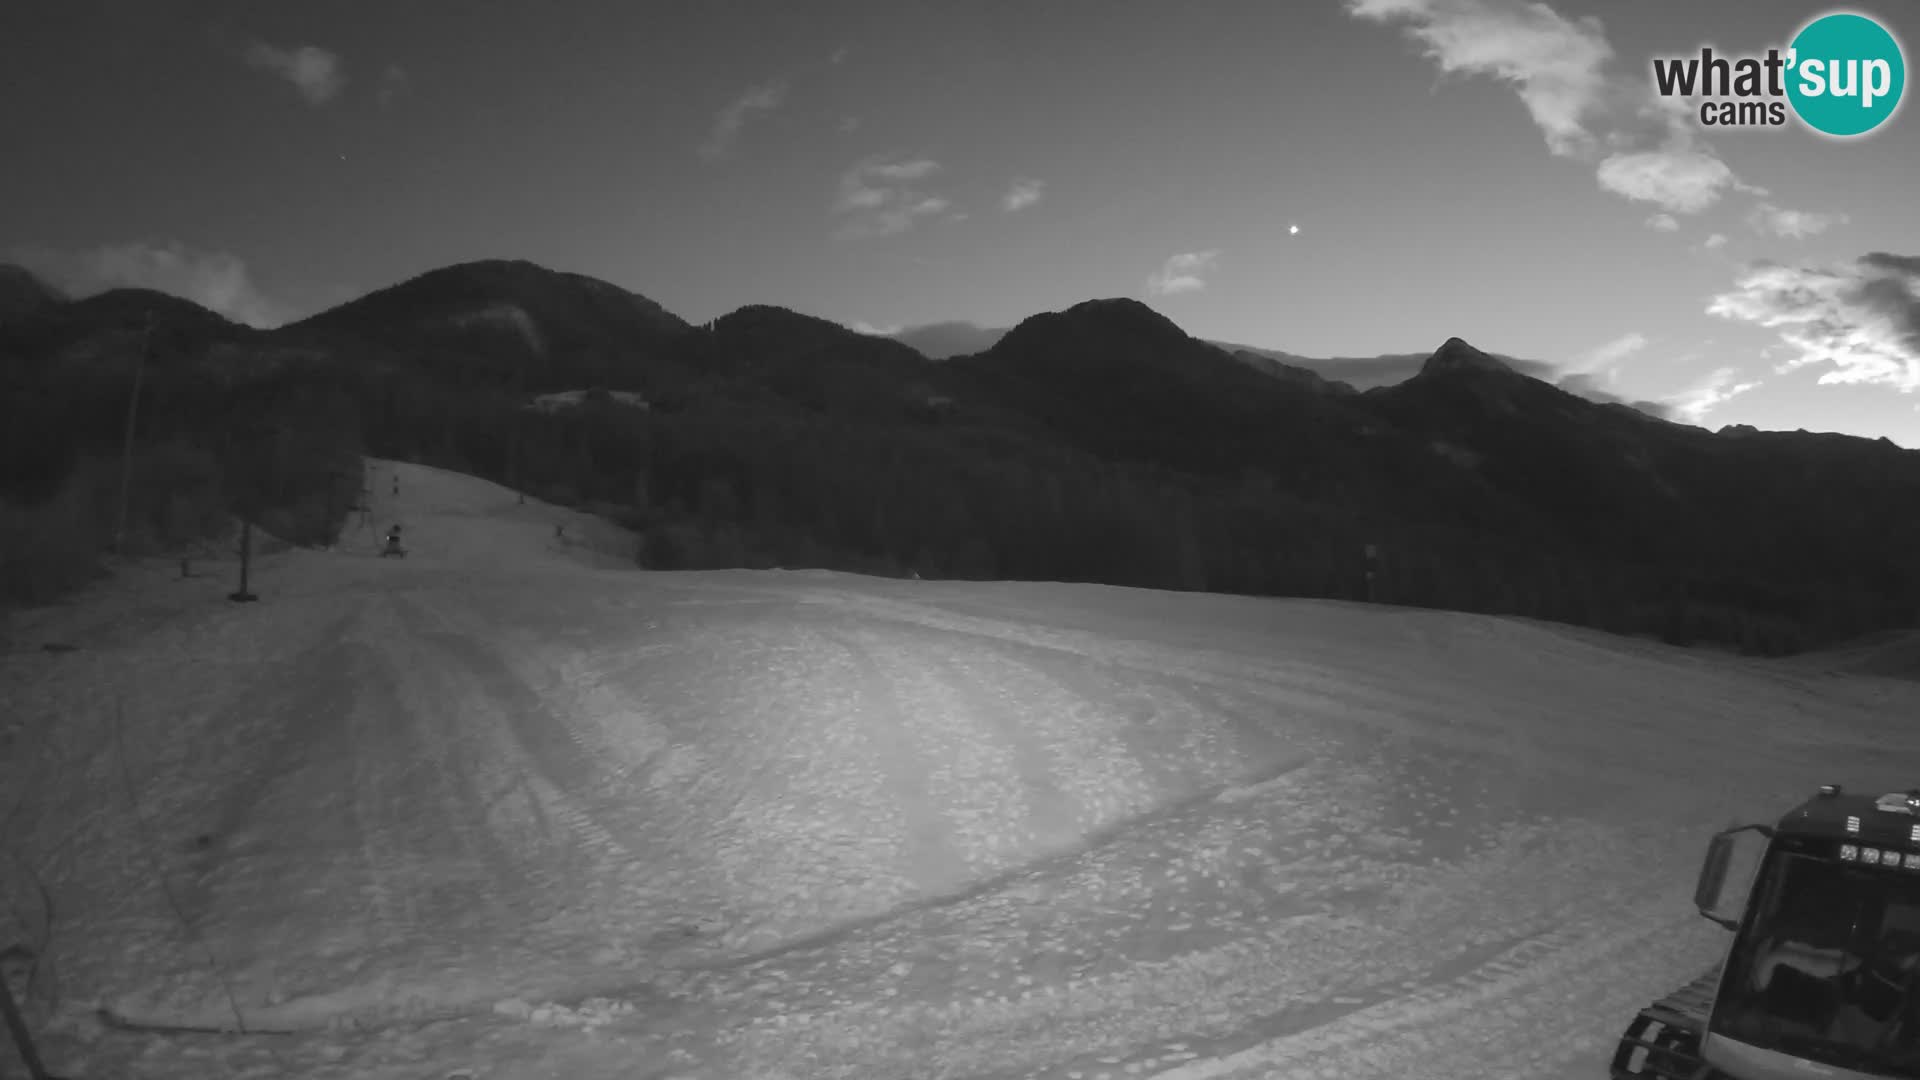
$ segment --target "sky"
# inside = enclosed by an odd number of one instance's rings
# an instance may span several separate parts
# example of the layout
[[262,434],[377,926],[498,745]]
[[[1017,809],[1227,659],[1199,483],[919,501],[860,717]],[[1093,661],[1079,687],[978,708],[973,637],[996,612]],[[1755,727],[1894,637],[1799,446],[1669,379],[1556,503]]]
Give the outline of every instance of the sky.
[[[1489,351],[1545,363],[1597,393],[1660,403],[1687,423],[1851,432],[1920,447],[1920,113],[1903,107],[1868,135],[1829,139],[1798,122],[1746,129],[1702,126],[1697,101],[1657,96],[1651,58],[1765,53],[1831,7],[1783,0],[1695,0],[1691,3],[1481,0],[1107,0],[643,4],[597,0],[549,4],[10,1],[0,9],[0,142],[0,254],[76,294],[129,283],[176,292],[252,325],[273,326],[436,267],[477,258],[520,258],[613,281],[695,322],[765,302],[877,331],[954,319],[995,327],[1095,297],[1138,297],[1196,336],[1322,357],[1422,353],[1457,335]],[[1920,13],[1886,1],[1859,5],[1915,54]]]

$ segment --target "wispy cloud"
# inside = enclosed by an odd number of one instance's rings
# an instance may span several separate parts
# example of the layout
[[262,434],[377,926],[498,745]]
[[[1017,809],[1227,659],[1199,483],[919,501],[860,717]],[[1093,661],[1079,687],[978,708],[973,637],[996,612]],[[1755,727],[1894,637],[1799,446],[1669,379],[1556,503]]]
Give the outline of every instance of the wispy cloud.
[[1728,240],[1724,234],[1718,233],[1713,233],[1707,237],[1703,242],[1703,247],[1712,250],[1724,247]]
[[250,66],[273,73],[292,85],[312,106],[324,105],[338,96],[345,86],[346,79],[340,57],[335,53],[313,46],[284,49],[255,39],[245,45],[240,57]]
[[1713,206],[1736,181],[1733,171],[1715,155],[1701,150],[1670,146],[1662,149],[1611,155],[1598,165],[1596,177],[1601,187],[1626,199],[1654,204],[1674,213],[1694,214]]
[[1741,380],[1739,371],[1733,367],[1721,367],[1712,371],[1681,392],[1669,397],[1663,402],[1671,412],[1673,419],[1695,425],[1704,425],[1707,415],[1735,397],[1759,386],[1760,380]]
[[397,64],[390,64],[382,73],[376,92],[376,99],[379,106],[386,107],[409,90],[410,82],[407,72]]
[[1827,265],[1792,265],[1767,260],[1749,264],[1731,291],[1715,296],[1707,310],[1710,314],[1775,330],[1789,355],[1781,371],[1822,364],[1832,368],[1820,376],[1819,383],[1884,385],[1909,393],[1920,389],[1920,257],[1875,252],[1848,263]]
[[1613,370],[1626,358],[1645,349],[1651,341],[1646,335],[1636,330],[1604,343],[1576,356],[1570,365],[1573,370],[1585,372],[1603,372]]
[[952,203],[947,198],[921,190],[916,182],[928,179],[940,171],[939,162],[926,158],[902,158],[881,155],[864,159],[847,170],[841,177],[832,212],[846,218],[845,233],[857,236],[886,236],[910,230],[922,218],[948,211]]
[[710,159],[722,158],[731,150],[746,123],[756,114],[772,112],[784,104],[788,89],[786,82],[777,80],[748,88],[716,113],[708,138],[699,147],[700,156]]
[[1670,418],[1672,411],[1659,403],[1630,401],[1618,395],[1612,388],[1618,387],[1620,369],[1628,358],[1643,351],[1649,345],[1649,338],[1643,333],[1632,331],[1580,353],[1559,364],[1515,360],[1511,365],[1521,372],[1550,383],[1558,388],[1596,402],[1625,404],[1664,418]]
[[1204,276],[1217,268],[1219,250],[1181,253],[1170,256],[1160,268],[1148,277],[1147,287],[1150,294],[1156,296],[1174,295],[1205,290],[1207,283]]
[[1796,239],[1817,235],[1836,225],[1846,224],[1851,219],[1844,213],[1815,212],[1786,209],[1768,202],[1762,202],[1751,209],[1746,221],[1754,231],[1779,238]]
[[917,180],[926,178],[939,171],[941,167],[936,161],[923,158],[905,160],[887,161],[883,159],[873,161],[868,167],[867,172],[872,176],[892,182]]
[[1681,227],[1677,219],[1670,214],[1660,213],[1651,216],[1645,221],[1648,227],[1657,231],[1668,232],[1675,232]]
[[1511,84],[1556,154],[1571,157],[1596,145],[1585,116],[1605,97],[1606,79],[1603,68],[1614,53],[1597,18],[1566,19],[1543,3],[1508,3],[1495,0],[1346,0],[1349,12],[1356,17],[1384,23],[1399,23],[1443,72],[1489,75]]
[[[1661,402],[1625,397],[1612,388],[1618,385],[1617,370],[1629,356],[1643,351],[1650,341],[1639,332],[1632,332],[1561,361],[1552,362],[1503,354],[1492,354],[1512,370],[1597,404],[1625,406],[1669,420],[1673,410]],[[1416,375],[1426,364],[1429,354],[1394,354],[1364,358],[1345,358],[1329,361],[1309,361],[1307,365],[1328,378],[1349,382],[1359,388],[1397,384]]]
[[1044,192],[1044,181],[1036,179],[1015,179],[1002,199],[1002,207],[1004,211],[1011,213],[1030,207],[1040,201]]
[[1649,203],[1670,214],[1693,214],[1709,208],[1731,190],[1764,196],[1764,190],[1744,183],[1698,135],[1687,103],[1656,97],[1644,72],[1614,70],[1615,52],[1598,17],[1569,18],[1537,0],[1344,0],[1350,15],[1402,28],[1444,72],[1491,76],[1512,86],[1555,155],[1593,164],[1601,188],[1629,200]]
[[229,253],[197,250],[178,243],[155,244],[138,242],[77,251],[64,251],[41,248],[16,248],[6,251],[7,260],[22,264],[73,297],[84,297],[115,288],[145,288],[167,293],[196,303],[234,321],[260,328],[279,326],[293,316],[286,306],[265,296],[254,283],[243,259]]

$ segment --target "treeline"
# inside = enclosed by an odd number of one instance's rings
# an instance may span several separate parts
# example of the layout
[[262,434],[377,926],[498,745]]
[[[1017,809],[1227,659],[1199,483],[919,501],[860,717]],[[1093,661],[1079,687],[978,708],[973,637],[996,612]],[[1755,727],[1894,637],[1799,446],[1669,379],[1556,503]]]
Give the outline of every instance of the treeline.
[[641,535],[636,561],[652,569],[819,567],[895,576],[1095,582],[1162,589],[1358,600],[1548,619],[1688,644],[1715,643],[1778,656],[1894,624],[1911,615],[1912,598],[1887,592],[1885,581],[1773,583],[1783,579],[1724,565],[1605,560],[1572,543],[1553,548],[1497,529],[1400,520],[1380,512],[1299,500],[1258,469],[1228,479],[1105,460],[1024,435],[905,409],[893,423],[849,423],[830,413],[797,411],[768,393],[717,384],[667,407],[641,411],[607,401],[549,414],[518,408],[511,397],[459,396],[426,385],[385,399],[397,422],[372,436],[380,452],[476,473],[557,503],[597,508]]
[[[198,346],[171,347],[164,335],[148,345],[146,369],[138,373],[139,340],[121,342],[98,362],[58,368],[0,348],[0,604],[47,603],[100,576],[108,556],[203,553],[233,544],[235,517],[245,517],[275,537],[307,546],[331,542],[347,512],[346,497],[359,491],[363,445],[358,396],[338,375],[320,369],[263,371],[243,380],[212,372]],[[123,453],[136,381],[139,387],[130,458]]]
[[[1914,621],[1914,578],[1900,568],[1819,551],[1832,565],[1809,563],[1793,535],[1722,551],[1707,534],[1630,544],[1548,536],[1536,509],[1483,496],[1466,513],[1452,495],[1383,500],[1365,477],[1257,464],[1195,472],[1078,449],[1038,424],[1007,424],[977,408],[938,408],[845,374],[828,394],[790,370],[773,381],[708,358],[632,368],[624,384],[653,403],[643,411],[594,394],[584,407],[547,413],[524,407],[531,394],[568,387],[529,384],[507,364],[464,365],[451,353],[424,365],[377,351],[247,365],[242,357],[186,347],[154,358],[142,390],[124,549],[135,553],[226,540],[233,514],[298,544],[330,543],[359,489],[362,454],[412,460],[473,473],[548,501],[596,510],[636,530],[636,563],[653,569],[811,567],[928,578],[1082,581],[1175,590],[1344,599],[1527,616],[1775,655]],[[79,373],[9,365],[0,443],[0,586],[11,601],[44,599],[89,576],[118,531],[119,440],[123,436],[132,359]],[[1746,513],[1760,494],[1716,511]]]

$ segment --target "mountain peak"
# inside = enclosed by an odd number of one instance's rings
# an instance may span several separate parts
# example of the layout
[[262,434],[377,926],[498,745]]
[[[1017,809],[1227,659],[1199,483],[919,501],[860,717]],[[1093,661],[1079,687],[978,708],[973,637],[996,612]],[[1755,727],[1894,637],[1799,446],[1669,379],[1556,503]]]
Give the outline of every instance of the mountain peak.
[[1474,347],[1461,338],[1456,336],[1449,338],[1422,366],[1420,374],[1427,374],[1436,372],[1468,370],[1513,373],[1514,369],[1501,360]]
[[1092,332],[1099,335],[1119,335],[1138,345],[1158,341],[1187,341],[1189,336],[1178,325],[1146,304],[1134,299],[1122,297],[1082,301],[1062,311],[1038,314],[1024,319],[1001,339],[1001,344],[1012,340],[1018,343],[1063,333],[1079,336]]
[[347,326],[410,326],[418,330],[452,323],[462,325],[515,308],[520,312],[514,322],[530,325],[543,334],[564,333],[567,326],[591,322],[654,334],[684,332],[686,324],[650,299],[603,280],[576,273],[554,270],[524,259],[475,259],[433,269],[308,317],[303,323],[321,328]]
[[1182,337],[1188,336],[1171,320],[1142,301],[1127,297],[1117,297],[1083,301],[1068,308],[1062,314],[1071,318],[1098,318],[1130,323],[1140,327],[1172,332]]

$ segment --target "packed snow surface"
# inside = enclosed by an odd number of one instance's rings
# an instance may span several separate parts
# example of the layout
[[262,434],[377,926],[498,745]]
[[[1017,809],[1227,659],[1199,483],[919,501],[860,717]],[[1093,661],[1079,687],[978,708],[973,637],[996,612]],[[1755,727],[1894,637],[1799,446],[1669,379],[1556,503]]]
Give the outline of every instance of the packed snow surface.
[[[535,396],[530,406],[538,411],[550,413],[583,406],[589,399],[589,391],[577,389]],[[607,400],[614,403],[645,409],[651,406],[639,393],[615,390],[606,392]]]
[[[67,1077],[807,1078],[1595,1077],[1632,1013],[1715,963],[1725,935],[1693,913],[1689,897],[1706,836],[1732,821],[1771,819],[1827,781],[1891,790],[1920,781],[1920,685],[1798,663],[1765,663],[1520,620],[1327,602],[1174,594],[1087,585],[892,581],[817,571],[666,573],[635,570],[621,530],[456,473],[375,460],[370,505],[333,550],[270,553],[250,568],[257,603],[232,603],[235,562],[134,566],[69,604],[13,615],[0,668],[1,947],[18,940],[41,952],[29,1003],[49,1066]],[[407,557],[378,558],[381,536],[401,523]]]

